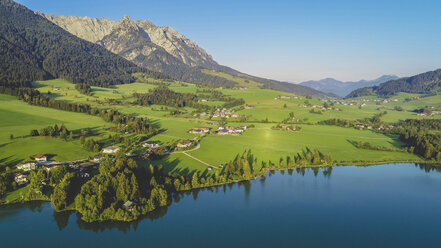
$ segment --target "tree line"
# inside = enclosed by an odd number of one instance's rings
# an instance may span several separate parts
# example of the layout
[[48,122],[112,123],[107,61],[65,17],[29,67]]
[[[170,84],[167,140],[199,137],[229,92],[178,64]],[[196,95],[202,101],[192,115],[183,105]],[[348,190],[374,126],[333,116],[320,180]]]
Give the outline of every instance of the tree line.
[[32,105],[54,108],[55,109],[73,112],[84,113],[94,116],[101,117],[104,121],[113,123],[117,125],[116,131],[144,134],[150,136],[154,135],[159,131],[152,126],[147,118],[142,118],[132,117],[115,110],[100,110],[96,108],[92,108],[89,104],[81,103],[71,103],[63,101],[57,101],[47,96],[42,95],[37,89],[22,87],[17,87],[0,85],[0,93],[15,96],[24,101]]
[[441,120],[429,119],[423,119],[419,120],[413,119],[409,119],[397,124],[398,125],[389,132],[391,133],[400,135],[400,140],[407,144],[411,152],[429,160],[441,161]]

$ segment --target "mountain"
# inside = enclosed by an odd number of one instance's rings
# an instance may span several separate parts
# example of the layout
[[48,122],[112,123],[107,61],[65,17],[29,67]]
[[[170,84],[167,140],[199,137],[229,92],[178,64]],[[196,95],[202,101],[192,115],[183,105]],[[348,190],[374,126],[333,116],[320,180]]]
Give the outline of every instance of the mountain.
[[304,86],[271,80],[247,75],[225,66],[220,65],[203,49],[199,47],[196,43],[169,27],[159,27],[146,20],[133,20],[127,16],[118,21],[86,17],[62,16],[36,12],[55,24],[78,37],[100,45],[113,52],[142,67],[161,72],[177,80],[198,84],[213,85],[227,87],[237,86],[236,82],[223,77],[204,73],[201,69],[207,69],[226,73],[234,76],[256,81],[261,83],[263,88],[269,88],[282,91],[320,97],[331,97],[327,94]]
[[78,37],[105,47],[108,50],[142,67],[152,70],[162,72],[177,80],[200,84],[210,84],[221,85],[227,87],[234,87],[236,83],[227,79],[206,74],[201,71],[200,68],[215,69],[221,68],[206,51],[199,47],[192,41],[169,27],[157,27],[147,20],[136,21],[127,16],[118,21],[85,17],[66,16],[52,15],[36,12],[55,24]]
[[308,81],[300,83],[300,85],[307,86],[312,88],[323,92],[330,93],[343,97],[351,92],[356,89],[366,87],[375,86],[387,81],[398,79],[398,77],[394,75],[385,75],[373,80],[362,80],[354,82],[343,82],[332,78],[328,78],[317,81]]
[[23,84],[37,80],[53,78],[64,78],[76,83],[88,83],[93,85],[106,86],[114,84],[129,83],[133,81],[132,73],[141,71],[149,72],[153,75],[162,77],[163,75],[143,69],[96,44],[90,43],[71,34],[44,18],[23,6],[10,0],[0,0],[0,83],[5,84]]
[[368,87],[357,89],[353,91],[347,96],[348,98],[355,97],[373,95],[377,95],[382,97],[386,97],[400,92],[411,93],[416,93],[425,94],[432,93],[437,90],[441,87],[441,69],[436,70],[420,74],[410,77],[402,78],[395,80],[391,80],[374,87]]

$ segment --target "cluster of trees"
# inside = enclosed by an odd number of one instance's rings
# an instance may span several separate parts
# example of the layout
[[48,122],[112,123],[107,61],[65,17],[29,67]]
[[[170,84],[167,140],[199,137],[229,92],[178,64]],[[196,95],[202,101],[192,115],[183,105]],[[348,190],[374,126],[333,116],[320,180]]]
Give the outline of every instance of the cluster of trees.
[[87,95],[91,95],[91,86],[89,84],[85,83],[78,83],[75,85],[75,89],[81,93],[82,94]]
[[417,120],[413,119],[409,119],[405,121],[397,124],[398,125],[389,132],[391,133],[400,135],[400,140],[407,144],[411,152],[416,154],[426,159],[441,161],[441,120],[427,119]]
[[301,153],[298,153],[292,157],[288,156],[285,158],[280,158],[278,166],[269,160],[268,164],[264,163],[262,165],[263,168],[274,169],[281,169],[292,168],[300,166],[317,165],[332,165],[333,163],[332,157],[330,153],[324,154],[318,150],[311,151],[310,149],[307,149]]
[[54,188],[53,192],[51,196],[51,204],[55,211],[60,211],[64,209],[71,203],[72,203],[75,196],[75,192],[74,181],[76,180],[75,175],[74,173],[70,172],[71,173],[66,173],[62,179]]
[[310,110],[309,113],[316,114],[322,114],[324,113],[320,110],[315,110],[314,108]]
[[231,108],[245,104],[245,101],[241,98],[235,98],[225,95],[220,91],[212,89],[197,89],[196,93],[198,94],[199,92],[199,98],[201,98],[216,101],[223,101],[225,102],[222,107],[223,108]]
[[89,151],[98,152],[101,150],[101,144],[97,142],[93,139],[85,139],[85,136],[81,136],[80,141],[84,148]]
[[57,124],[53,125],[55,126],[48,126],[44,128],[40,129],[40,131],[39,131],[35,129],[31,130],[30,135],[33,136],[45,136],[58,137],[65,138],[65,139],[69,136],[71,136],[72,132],[69,131],[63,123],[59,128]]
[[369,125],[373,127],[374,128],[380,127],[380,126],[385,124],[381,119],[381,117],[388,113],[385,111],[378,114],[376,114],[371,118],[365,118],[361,120],[351,120],[336,118],[320,121],[316,124],[323,125],[331,125],[343,127],[349,127],[358,128],[357,124],[358,125],[362,124],[363,125]]
[[383,151],[400,151],[402,150],[392,148],[382,147],[373,145],[368,142],[358,141],[359,142],[354,142],[355,146],[360,149],[374,150]]
[[205,105],[199,104],[197,95],[189,93],[179,93],[175,92],[164,86],[161,86],[149,91],[149,93],[142,94],[140,93],[134,93],[133,95],[136,99],[136,103],[140,105],[153,105],[151,104],[165,105],[175,107],[184,107],[188,106],[189,107],[200,108]]
[[159,170],[147,171],[137,165],[135,161],[126,158],[123,154],[119,153],[115,160],[106,159],[99,165],[99,174],[95,176],[81,187],[81,192],[75,197],[75,207],[82,215],[82,219],[88,222],[110,220],[130,221],[136,219],[145,214],[169,203],[168,194],[164,185],[154,178]]

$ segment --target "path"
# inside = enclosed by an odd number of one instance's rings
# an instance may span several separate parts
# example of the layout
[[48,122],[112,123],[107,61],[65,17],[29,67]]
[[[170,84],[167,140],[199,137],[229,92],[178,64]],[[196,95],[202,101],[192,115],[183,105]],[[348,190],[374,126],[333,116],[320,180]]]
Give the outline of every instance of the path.
[[194,151],[200,148],[200,144],[198,141],[196,145],[193,149],[184,151],[176,151],[172,153],[181,153],[201,163],[208,166],[208,167],[215,168],[216,168],[216,167],[195,157],[187,153],[188,152]]
[[185,152],[182,152],[182,153],[191,158],[203,164],[207,165],[207,166],[212,168],[216,168],[215,166],[208,164],[208,163],[201,160]]

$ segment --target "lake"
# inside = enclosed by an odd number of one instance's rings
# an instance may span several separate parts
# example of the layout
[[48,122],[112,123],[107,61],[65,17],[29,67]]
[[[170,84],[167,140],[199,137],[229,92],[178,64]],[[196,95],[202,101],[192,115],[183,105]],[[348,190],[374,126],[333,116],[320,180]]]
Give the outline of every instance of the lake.
[[147,216],[142,220],[131,223],[112,223],[88,224],[81,221],[76,213],[54,213],[49,203],[41,202],[0,207],[0,219],[1,247],[165,247],[368,247],[441,247],[441,173],[432,167],[412,164],[388,164],[367,167],[343,166],[317,170],[307,169],[269,173],[266,178],[244,183],[223,186],[176,195],[171,205]]

